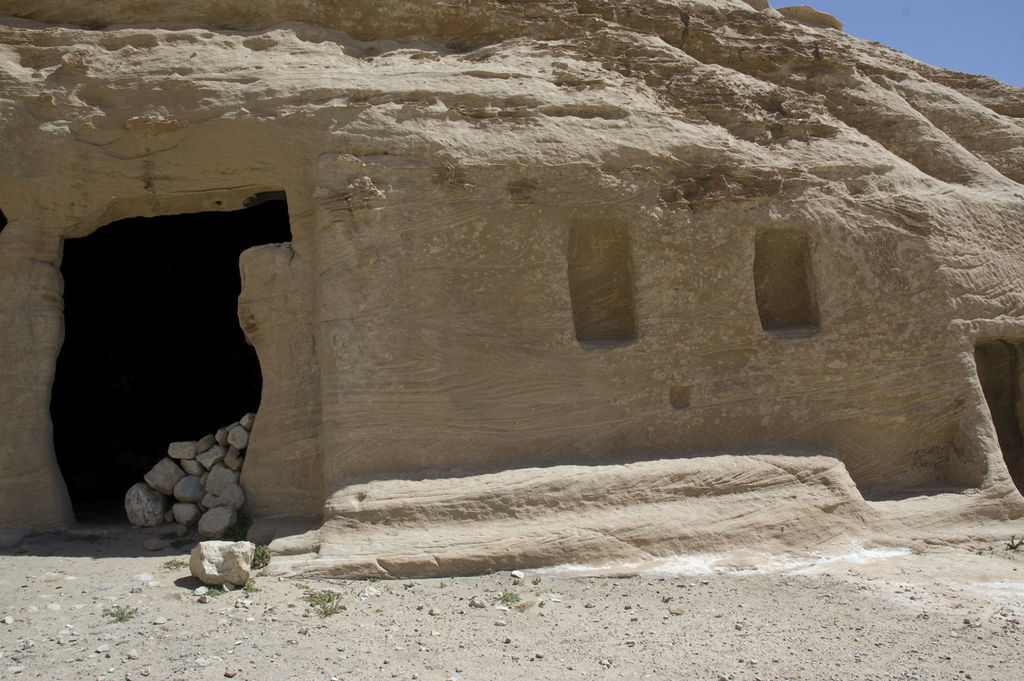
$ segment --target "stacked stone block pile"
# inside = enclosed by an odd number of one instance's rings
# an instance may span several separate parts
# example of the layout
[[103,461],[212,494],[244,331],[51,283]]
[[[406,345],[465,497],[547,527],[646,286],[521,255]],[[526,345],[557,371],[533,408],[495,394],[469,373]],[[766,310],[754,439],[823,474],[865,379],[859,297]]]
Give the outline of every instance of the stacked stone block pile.
[[135,526],[152,527],[166,522],[179,524],[187,528],[195,526],[200,536],[219,538],[237,519],[237,512],[246,501],[239,480],[255,414],[249,413],[236,422],[196,441],[172,442],[168,448],[168,456],[160,460],[144,477],[144,481],[133,485],[126,494],[125,507],[129,520]]

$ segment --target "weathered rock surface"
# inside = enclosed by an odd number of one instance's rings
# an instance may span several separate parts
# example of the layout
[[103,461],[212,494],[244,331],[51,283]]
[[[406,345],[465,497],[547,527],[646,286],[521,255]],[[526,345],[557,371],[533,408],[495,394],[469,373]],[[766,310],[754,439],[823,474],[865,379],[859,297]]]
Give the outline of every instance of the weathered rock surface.
[[246,427],[239,425],[232,429],[227,435],[227,441],[230,446],[240,450],[240,449],[244,449],[248,446],[249,438],[249,431]]
[[232,446],[227,449],[228,450],[223,462],[229,469],[237,471],[241,469],[244,462],[244,459],[238,449]]
[[203,453],[210,449],[214,445],[216,444],[216,440],[215,435],[209,434],[202,438],[196,443],[195,450],[197,454]]
[[[196,524],[202,537],[219,538],[237,519],[237,512],[245,503],[245,493],[238,483],[244,460],[244,452],[233,445],[226,448],[215,444],[217,435],[209,434],[196,441],[170,443],[168,447],[169,456],[158,463],[146,476],[146,482],[135,485],[126,496],[126,511],[134,524],[158,525],[161,519],[168,523],[175,523],[178,531],[186,533],[188,527]],[[236,428],[245,431],[254,423],[255,415],[249,412],[240,419],[248,425],[241,425],[237,422],[219,432],[226,438]],[[207,515],[206,511],[216,507],[224,507],[229,510]],[[158,488],[172,488],[170,501]],[[184,472],[173,462],[176,457]],[[171,509],[167,509],[168,502],[174,504]]]
[[179,502],[198,503],[206,493],[200,477],[190,475],[186,475],[177,482],[173,490],[173,495]]
[[205,467],[199,462],[194,459],[183,459],[179,461],[180,465],[187,475],[192,476],[202,476],[206,471]]
[[191,552],[189,565],[192,576],[198,579],[207,585],[221,585],[227,583],[235,585],[243,585],[249,580],[251,563],[254,555],[255,545],[246,541],[235,542],[223,541],[204,541],[196,545]]
[[801,23],[809,26],[821,28],[830,28],[841,31],[844,25],[834,17],[826,13],[817,10],[812,7],[805,5],[781,7],[776,10],[784,17]]
[[197,452],[197,443],[193,441],[185,441],[183,442],[172,442],[168,447],[168,456],[173,459],[194,459]]
[[234,524],[237,519],[237,515],[235,509],[230,506],[217,506],[206,511],[200,518],[198,522],[197,529],[200,536],[213,538],[222,536],[226,530]]
[[[143,545],[146,550],[151,551],[162,551],[170,546],[170,540],[153,537],[151,537],[144,540]],[[135,588],[141,588],[140,586]]]
[[172,508],[174,521],[184,526],[191,526],[197,523],[202,513],[198,505],[194,503],[175,503]]
[[173,495],[175,486],[185,475],[184,471],[171,459],[166,457],[157,462],[149,472],[144,475],[145,482],[154,489],[167,495]]
[[232,429],[239,424],[235,423],[228,426],[218,429],[215,434],[215,440],[216,444],[226,447],[228,446],[227,436],[231,429]]
[[228,506],[236,510],[240,509],[244,505],[245,499],[244,493],[241,487],[236,484],[228,484],[213,501],[212,506]]
[[168,508],[168,497],[160,492],[153,489],[145,483],[140,482],[134,485],[127,491],[125,499],[125,508],[128,519],[132,525],[140,527],[156,527],[163,523],[165,514]]
[[208,478],[205,483],[205,487],[208,492],[214,495],[219,495],[230,485],[237,483],[239,476],[238,472],[229,468],[222,463],[218,463],[211,470]]
[[[294,240],[243,252],[237,317],[260,359],[264,385],[241,480],[255,515],[325,519],[294,568],[324,574],[439,574],[570,561],[633,558],[744,545],[811,548],[839,534],[878,538],[971,519],[1021,517],[1024,505],[1011,476],[1024,480],[1016,391],[1024,326],[1024,93],[987,78],[944,71],[840,32],[828,18],[797,7],[784,15],[755,0],[639,0],[557,3],[366,1],[77,3],[8,0],[0,30],[0,208],[9,221],[0,236],[0,520],[13,527],[60,525],[69,514],[53,455],[47,400],[62,336],[60,244],[118,218],[237,208],[285,192]],[[230,428],[214,436],[226,457]]]
[[213,445],[202,453],[196,455],[196,459],[202,466],[208,470],[212,469],[217,463],[223,460],[226,455],[227,451],[222,445]]

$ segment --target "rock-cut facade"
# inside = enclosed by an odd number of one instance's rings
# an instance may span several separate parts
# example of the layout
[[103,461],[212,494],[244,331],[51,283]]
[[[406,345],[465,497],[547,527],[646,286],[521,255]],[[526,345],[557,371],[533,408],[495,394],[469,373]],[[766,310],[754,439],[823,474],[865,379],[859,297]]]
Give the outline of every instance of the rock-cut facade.
[[[0,526],[9,532],[64,528],[73,516],[54,453],[49,401],[63,330],[62,244],[122,218],[237,209],[268,196],[286,197],[292,241],[254,247],[242,253],[238,322],[258,354],[264,385],[241,482],[250,512],[297,572],[343,576],[424,576],[576,562],[643,561],[666,555],[736,549],[808,550],[887,537],[923,537],[1024,515],[1019,352],[1024,342],[1024,91],[985,77],[949,72],[842,33],[836,20],[807,8],[773,9],[759,0],[442,0],[0,1],[0,426]],[[309,531],[288,533],[297,518]]]

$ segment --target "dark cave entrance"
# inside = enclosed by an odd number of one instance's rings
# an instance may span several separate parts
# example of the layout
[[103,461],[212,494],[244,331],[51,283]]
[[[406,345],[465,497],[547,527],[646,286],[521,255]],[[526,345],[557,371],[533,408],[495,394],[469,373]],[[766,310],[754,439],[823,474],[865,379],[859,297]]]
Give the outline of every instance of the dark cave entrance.
[[124,518],[124,494],[166,453],[169,442],[197,439],[258,409],[263,380],[255,350],[246,342],[237,317],[237,299],[241,289],[238,261],[241,252],[255,245],[291,241],[287,204],[281,191],[258,196],[256,205],[238,211],[199,213],[123,220],[106,225],[86,237],[65,240],[63,256],[65,339],[58,359],[51,400],[55,452],[78,521],[110,521]]
[[1021,345],[1002,340],[997,340],[977,344],[975,350],[975,360],[978,375],[997,435],[1001,451],[1009,472],[1018,490],[1024,493],[1024,437],[1021,426],[1024,405],[1021,400]]

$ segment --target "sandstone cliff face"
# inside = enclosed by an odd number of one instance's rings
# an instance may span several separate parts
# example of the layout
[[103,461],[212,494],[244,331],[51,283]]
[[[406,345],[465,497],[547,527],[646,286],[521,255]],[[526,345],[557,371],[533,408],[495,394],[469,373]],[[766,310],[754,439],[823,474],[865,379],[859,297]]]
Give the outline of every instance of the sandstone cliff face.
[[[4,0],[0,25],[0,207],[8,221],[0,238],[0,519],[6,528],[51,528],[70,521],[70,510],[53,454],[48,402],[62,331],[61,243],[123,217],[236,209],[267,191],[287,195],[293,241],[243,253],[239,321],[260,358],[265,388],[242,482],[256,516],[322,518],[321,529],[284,550],[313,551],[296,569],[331,574],[435,574],[571,560],[627,559],[751,542],[812,548],[834,539],[1022,515],[1024,504],[1009,475],[1020,475],[1017,344],[1024,336],[1024,92],[989,79],[935,69],[806,17],[736,0],[373,2],[63,2]],[[978,345],[989,392],[989,410],[974,357]]]

